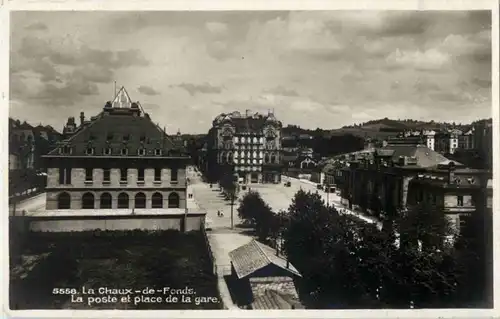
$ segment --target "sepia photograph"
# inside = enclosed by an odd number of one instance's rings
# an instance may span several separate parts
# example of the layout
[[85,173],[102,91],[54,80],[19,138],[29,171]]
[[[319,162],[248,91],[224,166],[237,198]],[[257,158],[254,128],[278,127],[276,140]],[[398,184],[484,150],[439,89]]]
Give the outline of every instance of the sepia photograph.
[[8,187],[9,303],[10,310],[232,310],[493,309],[493,131],[494,125],[492,81],[492,36],[493,14],[492,10],[433,10],[213,11],[10,11],[8,150]]

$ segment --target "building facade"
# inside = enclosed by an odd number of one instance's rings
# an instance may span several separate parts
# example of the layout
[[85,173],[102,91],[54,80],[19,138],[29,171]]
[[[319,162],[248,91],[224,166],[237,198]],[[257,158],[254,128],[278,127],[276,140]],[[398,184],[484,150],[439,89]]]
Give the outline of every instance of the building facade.
[[139,103],[132,102],[126,90],[122,87],[112,102],[107,102],[101,113],[86,121],[83,111],[80,115],[80,125],[76,125],[74,119],[69,119],[63,133],[65,138],[45,158],[47,167],[46,210],[65,209],[141,209],[186,208],[186,169],[189,159],[179,142],[168,136],[158,125],[154,124],[148,114],[143,111]]
[[222,174],[229,173],[237,175],[241,183],[279,183],[281,179],[281,133],[282,123],[275,118],[274,114],[270,112],[266,115],[257,113],[252,114],[248,109],[244,115],[239,112],[221,114],[214,119],[212,127],[207,135],[206,158],[204,167],[205,173],[210,181],[217,181]]
[[491,173],[485,170],[471,169],[463,167],[455,167],[452,161],[451,165],[439,165],[435,168],[426,170],[424,173],[418,175],[410,181],[408,189],[408,207],[424,204],[428,207],[435,207],[438,211],[442,211],[448,218],[458,233],[470,216],[478,210],[492,209],[492,194],[491,183],[487,183],[491,178]]
[[493,131],[493,124],[491,119],[489,120],[482,120],[477,122],[473,124],[473,135],[474,145],[482,159],[484,160],[487,167],[491,169],[493,164]]

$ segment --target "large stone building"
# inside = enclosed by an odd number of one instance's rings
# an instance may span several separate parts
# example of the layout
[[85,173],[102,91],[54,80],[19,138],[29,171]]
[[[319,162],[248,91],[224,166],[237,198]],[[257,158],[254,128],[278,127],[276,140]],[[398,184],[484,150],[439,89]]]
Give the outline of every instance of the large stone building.
[[[461,224],[464,218],[477,210],[479,204],[491,209],[492,191],[488,186],[488,178],[491,178],[491,172],[466,168],[460,163],[449,160],[440,154],[424,146],[418,145],[394,145],[374,150],[372,158],[351,161],[348,166],[338,170],[341,177],[335,180],[341,191],[342,202],[351,208],[363,210],[378,217],[384,217],[383,214],[393,214],[424,201],[441,209],[457,226]],[[480,197],[485,194],[489,194],[488,200]]]
[[281,179],[281,133],[282,123],[278,121],[271,111],[266,115],[256,113],[252,114],[248,109],[244,115],[237,111],[227,114],[221,114],[214,119],[212,127],[207,134],[206,157],[202,168],[210,181],[217,181],[222,174],[228,173],[235,174],[239,177],[241,183],[279,183]]
[[47,168],[46,210],[65,209],[117,209],[186,208],[186,168],[189,158],[175,139],[170,138],[142,109],[138,103],[133,103],[124,88],[120,89],[113,102],[107,102],[101,112],[89,120],[85,120],[84,112],[80,113],[80,125],[76,125],[74,119],[70,118],[64,130],[65,139],[58,144],[57,148],[45,156]]

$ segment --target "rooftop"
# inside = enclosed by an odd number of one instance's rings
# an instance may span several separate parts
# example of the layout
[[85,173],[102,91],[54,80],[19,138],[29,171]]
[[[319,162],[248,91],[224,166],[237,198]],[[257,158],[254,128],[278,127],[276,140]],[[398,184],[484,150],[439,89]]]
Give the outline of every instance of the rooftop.
[[[178,141],[177,137],[172,138],[167,135],[164,130],[152,121],[148,114],[143,111],[139,102],[132,102],[125,88],[122,87],[112,102],[107,102],[101,113],[82,124],[75,133],[62,143],[61,148],[65,146],[71,148],[71,153],[63,152],[64,155],[69,156],[104,155],[108,156],[117,155],[126,155],[135,156],[140,155],[149,156],[160,155],[167,156],[174,152],[183,153],[182,141]],[[57,155],[61,153],[61,149],[56,149],[48,155]],[[126,153],[122,150],[126,149]]]
[[[437,152],[434,151],[425,146],[419,145],[389,145],[384,147],[377,150],[377,152],[382,152],[386,154],[392,153],[392,161],[398,162],[400,158],[405,157],[411,158],[415,158],[417,162],[417,166],[425,168],[435,166],[439,164],[445,164],[450,162],[450,160]],[[459,162],[454,162],[458,165],[462,165]]]
[[243,278],[268,265],[273,264],[283,269],[284,269],[297,276],[301,276],[297,269],[283,258],[279,256],[276,256],[276,251],[272,248],[259,243],[255,239],[246,244],[230,252],[229,255],[237,275],[239,279]]

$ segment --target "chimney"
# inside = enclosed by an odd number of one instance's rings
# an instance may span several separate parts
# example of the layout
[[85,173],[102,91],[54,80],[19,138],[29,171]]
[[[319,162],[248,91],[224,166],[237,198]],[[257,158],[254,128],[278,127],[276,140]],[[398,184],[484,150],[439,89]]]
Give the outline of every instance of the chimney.
[[85,121],[85,117],[84,112],[80,112],[80,125],[83,126]]

